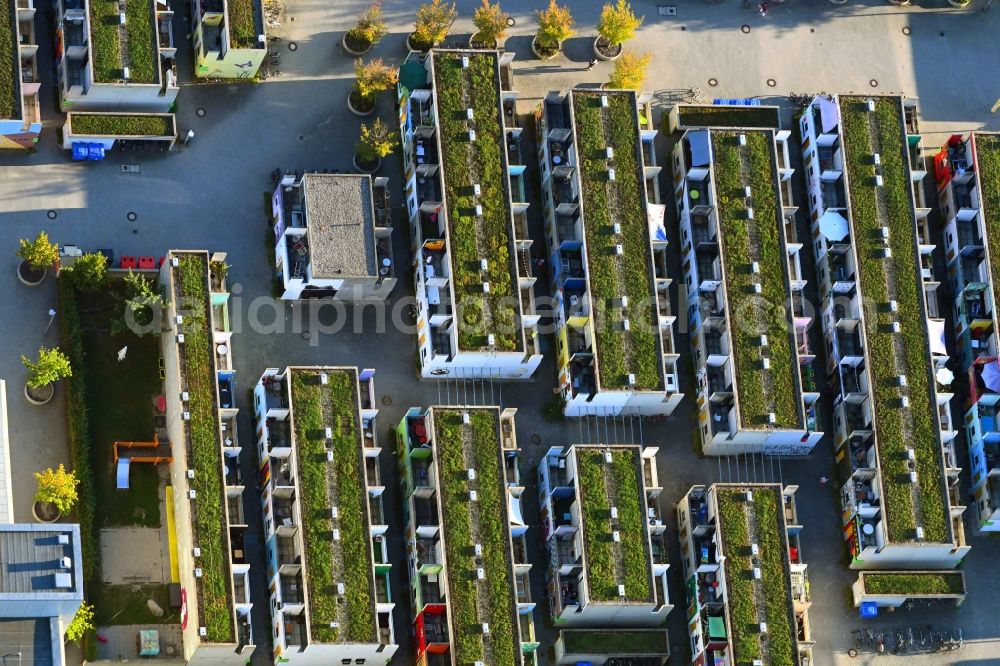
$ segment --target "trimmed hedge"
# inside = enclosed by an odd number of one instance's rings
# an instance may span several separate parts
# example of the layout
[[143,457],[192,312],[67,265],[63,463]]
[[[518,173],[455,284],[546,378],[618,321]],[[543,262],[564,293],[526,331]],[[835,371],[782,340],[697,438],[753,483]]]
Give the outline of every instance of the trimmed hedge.
[[[639,480],[639,454],[637,449],[612,449],[612,462],[609,470],[602,449],[580,448],[577,452],[578,487],[583,525],[589,595],[592,602],[620,602],[618,568],[620,562],[624,571],[625,601],[644,602],[653,598],[650,577],[650,562],[647,554],[648,534],[643,508],[645,504]],[[610,524],[610,509],[613,505],[617,508],[620,540],[617,544],[611,539]],[[609,473],[617,490],[612,498],[607,482]]]
[[[632,93],[606,93],[610,104],[606,110],[600,106],[601,94],[575,90],[573,96],[577,149],[582,187],[582,204],[586,241],[588,275],[592,297],[597,365],[601,387],[612,389],[628,387],[628,375],[634,373],[638,390],[664,390],[664,372],[660,348],[650,241],[646,207],[645,184],[641,169],[637,108]],[[622,309],[614,307],[614,301],[624,295],[628,297],[627,315],[630,321],[630,331],[620,330]],[[609,163],[615,168],[616,180],[610,181],[606,173]],[[609,162],[605,154],[608,146],[614,148],[614,158]],[[611,227],[616,222],[621,225],[621,234],[616,236]],[[619,256],[614,251],[619,242],[625,251]]]
[[[923,297],[908,171],[901,102],[898,98],[877,98],[875,114],[868,112],[864,97],[842,97],[840,103],[850,191],[851,218],[859,263],[860,294],[873,306],[865,320],[873,390],[879,459],[889,540],[896,543],[914,540],[919,513],[927,542],[947,543],[949,534],[940,440],[933,417],[932,388],[929,379],[929,351],[927,330],[921,301]],[[881,159],[882,189],[887,217],[879,215],[873,158],[876,138]],[[910,483],[906,449],[915,449],[918,484],[916,493]],[[888,226],[892,259],[882,258],[881,226]],[[901,370],[896,363],[901,353],[908,386],[902,391],[895,380]],[[897,272],[894,294],[890,296],[886,267],[890,262]],[[902,334],[894,334],[888,329],[894,320],[902,324]],[[898,313],[892,314],[886,304],[892,298],[897,301]],[[909,408],[901,408],[900,397],[909,396]]]
[[[777,204],[776,173],[772,134],[758,131],[743,132],[747,145],[741,148],[736,131],[712,131],[715,186],[718,199],[720,236],[723,259],[730,335],[733,345],[736,386],[742,423],[749,428],[793,429],[802,427],[801,401],[797,391],[795,359],[788,309],[787,254],[780,231],[783,221]],[[748,219],[744,187],[751,185],[754,219]],[[758,261],[760,274],[756,277],[751,270],[752,261]],[[758,340],[761,334],[767,334],[768,346],[763,348]],[[775,413],[776,423],[772,425],[766,420],[769,413]],[[758,281],[763,289],[760,295],[752,290]],[[761,360],[767,357],[771,368],[764,370]],[[749,174],[750,182],[745,181],[743,173]]]
[[[328,385],[321,385],[318,372],[292,372],[292,411],[298,467],[298,482],[305,541],[305,575],[309,598],[310,632],[316,642],[348,642],[369,643],[377,641],[372,555],[363,454],[359,429],[356,373],[343,371],[328,371]],[[340,554],[335,551],[332,538],[334,523],[330,509],[335,505],[339,508]],[[328,424],[333,428],[333,464],[327,461],[325,429]],[[346,605],[339,603],[336,586],[339,581],[345,584]],[[340,622],[340,629],[330,628],[330,622]]]
[[188,408],[190,416],[187,426],[190,441],[189,464],[196,472],[191,484],[198,495],[192,503],[194,542],[201,550],[199,561],[204,576],[196,578],[203,615],[200,620],[207,630],[207,642],[233,643],[234,623],[230,589],[231,576],[227,552],[227,536],[224,531],[228,524],[223,505],[224,489],[222,467],[222,455],[215,393],[208,299],[207,261],[204,256],[180,254],[179,267],[172,269],[185,314],[184,326],[185,344],[180,354],[182,379],[189,394]]
[[778,109],[774,108],[750,107],[730,107],[709,105],[701,106],[693,106],[681,105],[679,111],[679,124],[683,127],[718,127],[780,129]]
[[[461,53],[439,53],[434,56],[434,90],[437,100],[449,237],[453,276],[454,297],[457,305],[456,321],[460,351],[481,351],[488,348],[487,334],[495,334],[495,350],[509,352],[523,349],[522,334],[519,328],[519,296],[511,254],[513,226],[505,162],[505,140],[500,118],[497,60],[495,53],[467,53],[470,63],[468,70],[462,67]],[[489,260],[485,280],[489,282],[491,292],[484,294],[480,259]],[[470,126],[477,132],[477,142],[467,140]],[[466,119],[467,108],[473,108],[474,120],[471,125]],[[481,188],[480,197],[474,197],[473,186],[478,183]],[[482,207],[482,216],[477,218],[474,211],[478,202]]]
[[636,655],[665,655],[669,654],[668,636],[666,630],[562,630],[561,635],[566,654],[623,656]]
[[14,120],[21,114],[21,102],[19,86],[19,47],[15,38],[17,23],[15,0],[4,0],[0,9],[0,119]]
[[[514,596],[514,583],[510,558],[510,528],[507,519],[506,485],[499,452],[498,417],[497,412],[471,409],[471,425],[464,425],[461,410],[435,409],[434,418],[437,462],[439,471],[442,529],[448,569],[446,575],[450,598],[452,642],[456,663],[469,664],[479,661],[489,664],[520,664],[520,653]],[[477,506],[473,507],[469,500],[468,467],[476,470]],[[474,533],[478,533],[483,552],[481,565],[477,564],[474,549]],[[485,568],[485,580],[480,582],[474,577],[477,566]],[[485,637],[480,628],[482,622],[489,623],[490,633]],[[479,597],[485,588],[487,599]],[[465,455],[468,438],[469,456]]]
[[71,114],[70,130],[73,134],[103,136],[170,136],[174,134],[173,120],[171,116],[116,114]]
[[256,4],[255,0],[227,0],[230,30],[230,37],[232,48],[243,49],[263,48],[258,42],[258,33],[255,20]]
[[[90,51],[93,67],[93,80],[97,83],[109,83],[121,81],[124,75],[121,53],[121,28],[118,2],[114,0],[91,0],[88,2],[92,45]],[[125,28],[127,32],[130,82],[142,84],[156,83],[158,79],[157,64],[158,57],[155,24],[154,0],[126,0],[126,21]]]
[[872,573],[864,572],[863,577],[865,594],[880,595],[931,595],[964,594],[966,591],[962,575],[958,573],[918,573],[914,572],[896,573]]

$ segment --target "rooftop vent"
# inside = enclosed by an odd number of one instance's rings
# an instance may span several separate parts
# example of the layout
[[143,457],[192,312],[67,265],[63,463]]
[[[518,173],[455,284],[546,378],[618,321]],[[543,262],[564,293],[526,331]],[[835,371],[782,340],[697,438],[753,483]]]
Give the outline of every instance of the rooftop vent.
[[908,408],[910,403],[909,398],[906,396],[902,396],[900,400],[901,407],[906,408]]
[[467,412],[463,412],[463,424],[467,424],[471,423],[471,417],[469,413]]
[[470,502],[477,502],[478,500],[478,494],[476,490],[470,490],[469,493],[469,498]]
[[62,557],[59,561],[59,567],[62,569],[72,569],[72,559],[69,557]]
[[483,553],[483,549],[481,544],[477,543],[475,544],[474,545],[474,553],[476,557],[481,557]]
[[891,329],[893,333],[899,333],[901,330],[901,326],[900,322],[896,321],[891,323]]
[[195,475],[195,470],[193,469],[188,469],[187,472],[187,478],[190,479],[194,479]]
[[490,284],[487,280],[486,282],[483,282],[482,289],[484,293],[489,293],[490,291]]
[[888,226],[882,226],[880,230],[881,238],[886,241],[889,237],[890,231]]
[[203,626],[199,627],[199,636],[205,638],[203,637],[207,637],[207,628]]
[[891,248],[887,247],[885,247],[883,251],[883,256],[886,258],[891,258],[892,256],[892,252]]
[[762,572],[760,568],[758,567],[754,567],[753,570],[753,575],[754,579],[759,580],[762,578]]
[[485,580],[485,569],[482,567],[477,567],[476,570],[476,578],[479,580]]
[[626,331],[630,330],[630,323],[629,319],[626,318],[622,320],[622,328],[625,332]]
[[619,531],[617,530],[613,530],[612,533],[612,538],[613,542],[620,542],[621,540],[621,536]]
[[470,129],[468,133],[468,137],[470,142],[475,142],[476,140],[476,133],[474,129]]
[[466,471],[467,479],[471,481],[476,479],[476,472],[474,468],[468,468]]
[[490,635],[490,631],[489,624],[485,622],[481,625],[483,635]]
[[628,307],[628,299],[627,295],[624,295],[619,298],[620,305],[623,309],[624,308]]
[[613,459],[612,457],[612,453],[610,449],[606,449],[604,452],[604,459],[605,463],[609,464],[611,463]]
[[200,557],[201,555],[201,551],[200,547],[194,547],[192,550],[194,558],[195,557]]
[[615,254],[618,255],[623,255],[624,253],[624,248],[622,244],[616,244],[615,247]]
[[128,66],[124,66],[123,69],[123,79],[128,80],[130,79],[130,69]]
[[69,535],[65,533],[58,534],[58,543],[61,545],[68,545],[70,542]]
[[618,595],[623,598],[626,596],[625,587],[623,584],[619,584],[618,587]]
[[751,543],[751,554],[756,557],[759,553],[759,547],[757,543]]
[[341,536],[340,531],[338,528],[333,528],[332,535],[333,537],[333,541],[339,541],[341,540]]
[[182,391],[181,396],[182,403],[183,402],[188,402],[189,398],[189,392],[185,391]]
[[769,358],[763,358],[761,362],[762,368],[765,369],[770,369],[770,362]]
[[199,568],[195,568],[194,573],[196,577],[196,578],[200,578],[203,576],[203,572],[202,568],[198,567]]
[[748,221],[749,220],[753,220],[754,218],[754,212],[752,207],[748,207],[746,212]]
[[613,168],[609,168],[608,171],[608,180],[611,181],[615,181],[616,179],[615,169]]
[[189,499],[195,500],[197,495],[196,490],[192,489],[188,491],[188,495]]
[[895,300],[890,300],[888,306],[889,304],[889,310],[894,313],[899,311],[898,310],[898,302]]
[[915,453],[914,449],[908,447],[907,452],[907,456],[908,460],[914,461],[915,459]]
[[176,340],[178,344],[184,344],[185,341],[185,337],[183,333],[181,333],[176,336]]
[[178,267],[179,265],[179,258],[177,257],[171,257],[171,266],[174,267]]
[[631,386],[635,386],[636,384],[636,375],[633,373],[629,373],[627,378],[628,380],[628,385]]
[[488,264],[489,266],[488,260],[484,258],[480,260],[480,271],[484,271],[488,270]]
[[612,506],[611,508],[610,506],[610,515],[612,519],[617,519],[618,517],[618,512],[617,507]]
[[321,385],[327,385],[329,382],[329,377],[327,373],[323,372],[324,373],[320,373],[320,381]]
[[762,285],[759,283],[754,283],[753,288],[754,293],[759,294],[763,293],[762,292]]
[[339,517],[339,511],[338,507],[335,506],[331,508],[331,515],[333,519],[338,519]]
[[620,223],[616,222],[613,225],[613,232],[616,234],[621,234],[621,227]]
[[872,99],[868,99],[866,102],[866,107],[868,112],[874,112],[875,110],[875,101]]
[[768,346],[768,338],[766,334],[762,334],[759,339],[760,345],[763,346]]
[[738,135],[739,146],[745,146],[747,143],[747,138],[745,134],[742,133]]
[[334,454],[332,450],[327,450],[326,455],[327,462],[333,462],[334,458]]
[[175,320],[176,324],[183,324],[183,315],[176,315]]
[[752,191],[751,186],[748,185],[744,187],[744,193],[745,197],[749,198],[752,194]]
[[876,174],[875,177],[875,184],[878,188],[879,187],[883,186],[883,178],[881,174]]
[[466,116],[468,120],[473,120],[474,118],[474,112],[473,108],[470,107],[466,109]]
[[606,155],[606,158],[610,160],[614,158],[614,151],[613,147],[609,146],[607,146],[605,151]]
[[72,588],[72,575],[68,573],[54,573],[54,586],[57,588]]
[[333,621],[329,623],[329,627],[334,629],[338,629],[340,625],[339,622]]
[[923,540],[925,535],[923,526],[917,526],[916,529],[916,538],[919,540]]
[[470,63],[469,58],[468,56],[462,56],[461,61],[463,69],[464,68],[468,68]]
[[776,424],[776,414],[772,412],[769,412],[767,416],[768,423],[772,425]]
[[881,165],[881,161],[880,154],[878,153],[874,153],[873,156],[873,163],[876,165]]
[[481,194],[481,186],[478,182],[473,185],[474,196],[480,196]]
[[182,417],[184,421],[189,421],[191,417],[191,416],[189,411],[185,411],[182,413]]
[[344,595],[346,590],[346,588],[345,583],[341,582],[337,582],[337,591],[338,595]]
[[475,213],[477,217],[481,217],[483,214],[483,208],[481,204],[476,204],[475,209]]
[[495,346],[496,342],[496,340],[495,335],[491,333],[492,334],[488,334],[487,338],[487,342],[489,347]]
[[755,261],[754,260],[751,264],[751,270],[753,274],[759,274],[760,272],[760,267],[759,262]]
[[600,99],[601,107],[606,108],[609,106],[609,100],[607,95],[601,95]]
[[765,622],[761,622],[760,621],[759,626],[760,633],[765,634],[768,632],[767,623]]
[[904,374],[898,376],[898,383],[900,387],[904,387],[907,386],[907,376]]
[[746,490],[744,494],[744,497],[745,501],[749,502],[753,500],[753,495],[752,490]]
[[126,14],[122,11],[119,15],[119,21],[121,25],[125,25],[126,23]]
[[918,481],[918,476],[916,471],[913,471],[909,472],[909,480],[911,484],[916,484]]

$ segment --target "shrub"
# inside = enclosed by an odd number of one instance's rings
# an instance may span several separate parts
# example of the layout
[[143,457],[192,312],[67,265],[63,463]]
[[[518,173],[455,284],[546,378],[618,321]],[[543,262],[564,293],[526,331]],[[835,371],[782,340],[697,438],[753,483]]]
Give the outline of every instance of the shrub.
[[121,304],[121,314],[111,322],[111,335],[117,335],[127,330],[137,335],[160,332],[158,327],[152,325],[161,317],[165,302],[164,298],[151,281],[139,273],[135,273],[130,270],[123,280],[124,284],[124,299]]
[[78,499],[77,487],[79,482],[74,473],[66,471],[64,465],[60,464],[55,471],[51,467],[42,472],[38,472],[34,474],[38,485],[34,499],[38,502],[49,503],[55,506],[60,512],[65,513],[70,511]]
[[646,72],[652,58],[652,53],[646,53],[639,55],[629,52],[625,52],[615,61],[613,70],[609,78],[608,87],[613,89],[638,90],[642,87],[646,77]]
[[573,27],[575,22],[568,7],[558,5],[556,0],[550,0],[549,4],[546,9],[536,11],[537,20],[539,24],[536,39],[538,45],[548,48],[558,48],[561,43],[575,34]]
[[627,1],[628,0],[617,0],[616,4],[607,3],[603,6],[597,28],[597,32],[604,41],[610,45],[619,46],[634,37],[636,31],[643,22],[644,17],[636,17]]
[[349,30],[347,36],[349,40],[360,43],[366,43],[370,45],[376,43],[388,34],[388,29],[383,16],[383,9],[381,0],[377,0],[369,5],[359,16],[355,27]]
[[59,258],[59,249],[57,244],[50,242],[45,231],[40,231],[33,240],[19,239],[20,246],[16,255],[25,261],[34,271],[43,271],[54,265]]
[[448,4],[440,0],[433,0],[420,6],[417,11],[415,24],[414,39],[421,44],[436,45],[445,39],[457,15],[457,11],[454,3]]
[[473,23],[477,30],[477,34],[480,40],[489,43],[499,43],[506,35],[507,25],[510,15],[502,10],[499,2],[491,4],[489,0],[482,0],[482,5],[473,12]]
[[26,383],[30,389],[39,389],[61,379],[72,375],[72,369],[68,358],[57,348],[47,348],[43,346],[39,348],[38,360],[34,361],[22,355],[21,359],[28,372]]
[[101,252],[83,254],[69,267],[65,269],[68,273],[75,287],[81,291],[90,292],[99,290],[107,284],[107,260]]
[[94,607],[85,601],[81,604],[72,620],[67,627],[65,634],[66,639],[72,641],[79,641],[89,632],[93,630]]
[[398,144],[398,138],[381,119],[376,118],[372,124],[362,124],[356,151],[359,161],[366,163],[372,163],[391,154]]
[[355,91],[365,104],[370,106],[374,105],[376,95],[389,89],[396,84],[398,77],[398,69],[387,64],[380,58],[373,59],[366,64],[359,58],[355,62],[354,70],[356,78],[354,86]]

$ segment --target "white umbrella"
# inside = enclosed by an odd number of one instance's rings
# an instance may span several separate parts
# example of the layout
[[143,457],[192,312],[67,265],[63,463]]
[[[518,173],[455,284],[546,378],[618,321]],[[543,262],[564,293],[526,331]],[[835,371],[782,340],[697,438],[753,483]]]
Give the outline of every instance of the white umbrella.
[[831,211],[826,211],[820,220],[820,230],[827,239],[833,241],[841,241],[849,234],[849,228],[847,220],[838,213]]
[[954,378],[954,373],[946,367],[941,367],[936,372],[936,378],[939,383],[944,386],[950,386]]
[[990,362],[983,365],[982,378],[984,383],[987,388],[994,392],[1000,392],[1000,366],[995,362]]

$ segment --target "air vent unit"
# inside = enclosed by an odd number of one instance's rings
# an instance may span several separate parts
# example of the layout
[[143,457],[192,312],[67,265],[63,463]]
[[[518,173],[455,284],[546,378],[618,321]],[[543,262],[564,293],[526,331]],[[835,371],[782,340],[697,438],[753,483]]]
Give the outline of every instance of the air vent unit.
[[344,595],[346,591],[346,587],[344,583],[342,582],[338,582],[337,585],[337,594],[342,596]]
[[615,222],[613,225],[613,231],[616,235],[621,234],[622,229],[620,223]]
[[633,373],[629,373],[628,376],[628,385],[631,386],[635,386],[636,384],[636,375]]
[[608,449],[604,451],[604,459],[605,463],[609,464],[611,463],[613,459],[612,457],[612,453],[610,449]]
[[201,578],[203,575],[203,570],[199,567],[194,569],[194,573],[196,577],[197,578]]
[[485,283],[484,281],[482,287],[483,293],[490,293],[490,284],[487,280]]
[[768,340],[767,335],[761,335],[759,339],[760,345],[765,347],[768,346]]
[[611,508],[610,506],[610,515],[612,519],[617,519],[618,517],[618,512],[617,507],[612,506]]
[[748,221],[749,220],[753,220],[754,218],[754,212],[753,208],[749,207],[748,207],[746,212]]
[[339,529],[335,527],[332,531],[333,541],[338,541],[338,543],[341,539],[341,534]]
[[882,175],[880,174],[876,174],[875,179],[875,184],[878,188],[879,187],[883,186],[884,181]]
[[489,263],[487,259],[481,259],[480,262],[480,270],[484,272],[488,270]]
[[769,358],[763,358],[761,362],[762,368],[765,369],[770,369],[770,362]]
[[481,187],[479,183],[477,183],[473,185],[474,196],[480,196],[481,194]]
[[908,396],[902,396],[900,400],[900,403],[903,408],[908,408],[910,404],[910,402]]
[[482,567],[477,567],[476,570],[476,576],[477,580],[485,580],[485,569]]
[[773,426],[776,422],[776,414],[772,412],[769,412],[767,416],[768,423]]
[[331,449],[326,452],[326,458],[327,462],[333,462],[334,460],[334,453]]
[[476,490],[470,490],[469,493],[469,498],[470,502],[477,502],[478,500],[478,494]]
[[738,135],[739,146],[745,146],[747,143],[747,138],[745,134],[742,133]]
[[476,140],[476,134],[475,130],[470,129],[468,133],[468,137],[470,142],[475,142]]
[[923,540],[925,536],[924,529],[922,526],[917,526],[916,529],[916,538],[919,540]]
[[767,622],[761,622],[760,621],[759,626],[760,633],[765,634],[768,632]]
[[471,481],[476,479],[476,472],[474,468],[468,468],[466,472],[467,478],[467,479]]
[[615,169],[613,168],[609,168],[608,171],[608,180],[610,181],[614,181],[616,180],[616,176]]
[[630,330],[630,322],[628,318],[622,320],[622,328],[625,332]]
[[335,506],[331,508],[331,515],[333,519],[338,519],[339,517],[339,511],[338,507]]
[[469,57],[467,56],[462,56],[461,61],[463,69],[464,68],[468,68],[470,63]]
[[866,107],[868,112],[874,112],[875,110],[875,101],[872,99],[868,99],[866,102]]
[[329,382],[329,377],[327,373],[323,372],[324,373],[320,373],[320,381],[321,385],[327,385]]
[[196,558],[201,556],[201,551],[200,547],[195,547],[192,549],[193,555]]
[[911,484],[916,484],[918,481],[918,476],[916,471],[913,471],[909,472],[909,480]]
[[474,111],[472,107],[466,109],[466,117],[469,121],[474,119]]
[[901,329],[901,325],[900,322],[892,322],[891,325],[891,329],[893,333],[900,333]]
[[601,95],[600,99],[601,107],[606,108],[609,106],[609,100],[607,95]]
[[185,340],[185,336],[181,333],[176,336],[176,340],[178,344],[184,344]]
[[613,542],[620,542],[621,540],[620,532],[617,530],[613,530],[612,533],[612,538]]
[[485,622],[481,624],[481,627],[483,635],[490,635],[490,631],[489,624]]
[[613,147],[609,146],[607,147],[606,148],[606,158],[610,160],[614,158],[614,151]]
[[492,347],[496,345],[496,339],[494,334],[488,334],[487,338],[488,346]]
[[189,499],[196,499],[197,495],[196,490],[192,489],[188,491],[188,495]]
[[754,260],[751,264],[751,272],[754,274],[759,274],[760,272],[760,266],[759,262],[755,261]]
[[463,412],[463,424],[467,424],[471,423],[471,417],[469,413],[467,412]]
[[623,598],[626,596],[625,587],[623,584],[619,584],[618,587],[618,595]]
[[906,387],[907,385],[907,379],[906,375],[899,375],[898,379],[898,383],[900,387]]
[[194,479],[195,475],[195,470],[193,469],[188,469],[187,472],[187,478],[190,479]]
[[754,567],[753,570],[753,578],[759,581],[762,577],[762,572],[760,568],[758,567]]
[[873,163],[876,165],[881,165],[881,161],[880,154],[878,153],[874,153],[873,156]]

